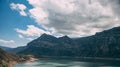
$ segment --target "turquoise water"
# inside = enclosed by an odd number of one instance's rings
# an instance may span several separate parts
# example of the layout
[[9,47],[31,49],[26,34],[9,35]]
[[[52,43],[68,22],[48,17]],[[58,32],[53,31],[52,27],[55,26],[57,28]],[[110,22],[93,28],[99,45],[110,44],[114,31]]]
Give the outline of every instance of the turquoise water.
[[45,60],[39,60],[32,62],[27,63],[19,64],[14,65],[13,67],[120,67],[119,63],[120,63],[120,62],[86,62],[81,61],[69,60],[54,60],[56,59],[52,60],[54,59],[48,59],[50,60],[43,59]]

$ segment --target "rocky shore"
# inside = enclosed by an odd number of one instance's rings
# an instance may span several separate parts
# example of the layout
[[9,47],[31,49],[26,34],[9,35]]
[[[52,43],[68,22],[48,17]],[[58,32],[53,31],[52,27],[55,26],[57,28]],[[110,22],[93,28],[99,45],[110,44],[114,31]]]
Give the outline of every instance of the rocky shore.
[[23,56],[16,61],[11,61],[8,63],[8,67],[13,67],[13,65],[23,63],[31,62],[36,60],[38,59],[31,55],[25,55]]
[[0,48],[0,67],[13,67],[14,64],[23,63],[27,62],[34,61],[36,60],[34,56],[32,55],[19,55],[8,53],[3,50]]

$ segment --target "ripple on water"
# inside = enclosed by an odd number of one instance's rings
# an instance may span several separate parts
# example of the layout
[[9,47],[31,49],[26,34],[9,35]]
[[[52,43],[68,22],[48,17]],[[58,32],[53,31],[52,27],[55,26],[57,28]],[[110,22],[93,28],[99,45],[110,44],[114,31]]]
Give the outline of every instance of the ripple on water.
[[107,64],[103,62],[104,63],[96,62],[83,62],[77,61],[63,60],[37,60],[39,61],[30,62],[22,64],[17,64],[13,66],[16,67],[120,67],[120,66],[115,66],[108,63]]

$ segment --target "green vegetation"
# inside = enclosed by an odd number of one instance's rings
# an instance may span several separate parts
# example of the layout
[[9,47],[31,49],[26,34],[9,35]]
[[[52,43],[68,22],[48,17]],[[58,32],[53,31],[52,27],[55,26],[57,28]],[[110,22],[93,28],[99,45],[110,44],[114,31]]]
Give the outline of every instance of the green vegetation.
[[1,60],[0,63],[0,67],[8,67],[8,63],[4,60]]

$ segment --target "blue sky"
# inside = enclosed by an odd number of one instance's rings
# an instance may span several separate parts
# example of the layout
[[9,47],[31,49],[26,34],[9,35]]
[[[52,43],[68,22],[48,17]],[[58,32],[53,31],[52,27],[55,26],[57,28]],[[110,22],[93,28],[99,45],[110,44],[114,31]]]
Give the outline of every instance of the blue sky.
[[[35,25],[39,27],[35,22],[35,21],[27,16],[23,17],[25,16],[20,16],[19,12],[11,10],[10,5],[10,3],[14,2],[17,3],[24,3],[24,4],[28,1],[22,0],[15,2],[15,0],[0,0],[0,5],[1,3],[0,9],[1,7],[0,12],[0,36],[1,34],[0,39],[10,42],[8,41],[12,40],[16,43],[1,43],[0,45],[4,46],[13,47],[19,46],[26,45],[27,42],[29,42],[29,40],[21,39],[18,37],[18,33],[14,30],[17,28],[24,29],[28,28],[25,26],[30,25]],[[31,7],[30,5],[29,7]]]
[[0,46],[14,47],[27,45],[27,43],[38,37],[44,33],[59,37],[64,35],[68,35],[70,37],[80,37],[92,35],[96,33],[104,30],[109,29],[116,26],[120,26],[120,9],[119,11],[120,5],[120,0],[113,0],[115,1],[109,0],[0,0],[0,36]]

